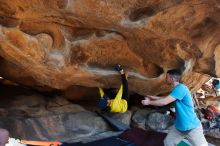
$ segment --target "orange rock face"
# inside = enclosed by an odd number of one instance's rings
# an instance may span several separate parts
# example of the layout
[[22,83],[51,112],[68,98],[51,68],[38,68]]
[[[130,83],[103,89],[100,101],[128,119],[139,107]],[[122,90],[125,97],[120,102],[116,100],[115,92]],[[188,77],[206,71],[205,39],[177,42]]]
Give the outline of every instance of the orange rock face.
[[129,86],[130,90],[143,95],[148,94],[162,94],[168,92],[169,88],[164,82],[166,70],[177,68],[184,69],[183,81],[193,90],[197,88],[208,79],[208,75],[215,75],[220,76],[220,11],[220,2],[217,0],[187,0],[189,1],[178,0],[81,0],[0,0],[0,76],[13,81],[17,83],[40,89],[46,88],[59,89],[63,90],[73,85],[77,85],[91,87],[118,87],[120,82],[119,74],[113,68],[114,64],[119,63],[129,72]]

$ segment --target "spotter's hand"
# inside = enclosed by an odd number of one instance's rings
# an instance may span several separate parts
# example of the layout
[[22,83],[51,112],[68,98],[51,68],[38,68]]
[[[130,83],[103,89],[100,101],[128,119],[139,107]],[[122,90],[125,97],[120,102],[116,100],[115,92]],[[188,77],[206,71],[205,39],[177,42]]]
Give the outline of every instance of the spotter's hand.
[[149,97],[145,97],[145,99],[141,101],[142,105],[150,105],[150,101],[151,101]]

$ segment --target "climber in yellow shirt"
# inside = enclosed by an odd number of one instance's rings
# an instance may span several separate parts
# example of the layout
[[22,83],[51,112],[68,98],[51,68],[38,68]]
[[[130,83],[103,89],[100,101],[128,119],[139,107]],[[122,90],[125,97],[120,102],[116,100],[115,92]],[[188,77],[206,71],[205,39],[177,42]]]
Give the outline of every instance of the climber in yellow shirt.
[[113,94],[112,91],[107,90],[109,89],[105,89],[99,88],[100,95],[101,97],[98,102],[100,106],[102,111],[108,111],[112,112],[123,113],[127,111],[129,98],[128,91],[128,85],[127,78],[128,74],[126,73],[125,73],[120,64],[116,64],[115,69],[120,72],[121,76],[122,83],[116,95]]

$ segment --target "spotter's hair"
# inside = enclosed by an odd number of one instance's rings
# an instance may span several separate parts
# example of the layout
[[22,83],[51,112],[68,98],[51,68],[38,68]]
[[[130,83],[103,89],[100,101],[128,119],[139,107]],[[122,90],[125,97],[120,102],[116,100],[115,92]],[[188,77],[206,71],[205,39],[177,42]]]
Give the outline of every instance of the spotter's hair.
[[168,70],[167,73],[168,75],[169,73],[170,77],[175,79],[176,81],[180,81],[182,73],[180,70],[176,69],[170,69],[172,70]]

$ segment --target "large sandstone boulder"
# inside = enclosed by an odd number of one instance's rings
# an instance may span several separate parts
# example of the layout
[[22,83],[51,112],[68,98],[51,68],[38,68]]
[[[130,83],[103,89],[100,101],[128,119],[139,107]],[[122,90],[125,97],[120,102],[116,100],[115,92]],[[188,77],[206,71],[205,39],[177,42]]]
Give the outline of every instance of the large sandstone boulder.
[[188,1],[178,0],[119,0],[28,0],[0,0],[0,76],[13,81],[33,88],[42,90],[57,89],[65,90],[74,85],[90,87],[119,87],[119,74],[113,70],[113,65],[117,63],[121,63],[125,69],[129,71],[130,76],[129,81],[130,90],[140,94],[162,94],[167,92],[171,89],[164,83],[165,73],[168,69],[177,68],[184,70],[183,81],[193,90],[198,89],[208,78],[205,74],[220,76],[219,61],[220,53],[219,49],[220,37],[220,26],[219,22],[220,12],[220,2],[217,0],[192,0]]
[[42,140],[53,141],[57,140],[65,142],[71,142],[79,140],[83,138],[105,132],[111,130],[109,126],[101,117],[97,116],[97,114],[90,112],[86,111],[88,112],[66,113],[61,114],[57,115],[54,115],[44,116],[36,118],[14,118],[16,117],[8,118],[0,118],[1,119],[0,124],[1,127],[3,127],[7,128],[10,132],[10,136],[22,139],[31,140]]
[[101,117],[95,113],[87,111],[82,107],[78,105],[68,102],[65,98],[59,97],[54,97],[54,98],[37,95],[24,95],[15,97],[13,99],[9,99],[7,103],[1,103],[0,107],[7,106],[4,108],[0,108],[0,127],[7,129],[12,137],[29,140],[57,140],[65,142],[69,142],[78,141],[84,138],[106,132],[111,130],[111,128],[105,120]]

